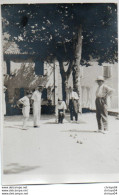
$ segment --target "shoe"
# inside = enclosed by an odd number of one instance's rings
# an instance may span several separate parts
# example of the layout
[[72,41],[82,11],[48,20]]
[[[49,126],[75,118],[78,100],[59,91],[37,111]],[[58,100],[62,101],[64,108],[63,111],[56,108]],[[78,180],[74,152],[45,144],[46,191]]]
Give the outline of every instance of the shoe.
[[23,127],[22,130],[28,130],[28,128]]
[[98,129],[98,131],[96,132],[102,133],[102,129]]
[[39,126],[34,126],[34,128],[39,128]]
[[104,128],[104,131],[108,131],[108,129],[106,128]]

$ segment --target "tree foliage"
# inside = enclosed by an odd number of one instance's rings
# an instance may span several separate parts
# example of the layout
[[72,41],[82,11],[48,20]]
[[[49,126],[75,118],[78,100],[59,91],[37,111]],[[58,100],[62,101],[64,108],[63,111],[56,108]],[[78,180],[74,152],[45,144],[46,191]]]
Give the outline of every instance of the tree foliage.
[[69,60],[74,60],[74,56],[77,40],[78,32],[78,28],[81,23],[83,31],[82,34],[83,41],[81,65],[86,64],[92,58],[97,59],[100,65],[104,62],[112,63],[117,60],[117,5],[113,3],[93,4],[32,4],[2,5],[3,30],[3,34],[9,36],[4,36],[4,40],[13,41],[19,45],[21,52],[36,53],[42,58],[45,59],[50,56],[68,61]]

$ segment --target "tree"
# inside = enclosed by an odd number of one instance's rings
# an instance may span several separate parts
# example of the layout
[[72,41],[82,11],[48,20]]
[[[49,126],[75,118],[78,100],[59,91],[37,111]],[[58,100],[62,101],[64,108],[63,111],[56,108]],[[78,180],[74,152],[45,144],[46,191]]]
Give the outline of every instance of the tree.
[[[80,82],[79,78],[80,70],[80,65],[90,65],[89,63],[91,58],[96,59],[101,66],[103,62],[115,63],[113,62],[117,60],[117,4],[112,3],[94,4],[50,4],[14,5],[2,5],[3,29],[3,34],[8,33],[9,37],[8,41],[15,41],[18,45],[21,51],[25,51],[38,54],[42,60],[47,59],[47,58],[51,60],[57,58],[59,62],[62,79],[63,99],[66,100],[66,95],[67,81],[71,72],[73,73],[73,86],[80,95]],[[67,61],[68,69],[65,71],[63,63],[65,61]]]

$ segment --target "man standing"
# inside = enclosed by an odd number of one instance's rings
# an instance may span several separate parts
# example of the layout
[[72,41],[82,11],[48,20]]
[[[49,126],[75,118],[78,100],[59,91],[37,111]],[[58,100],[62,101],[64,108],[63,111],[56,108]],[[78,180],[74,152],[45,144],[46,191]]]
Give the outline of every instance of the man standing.
[[96,115],[98,126],[98,130],[100,133],[103,127],[105,131],[108,130],[108,121],[107,116],[108,118],[107,103],[107,97],[111,96],[111,95],[113,91],[113,89],[104,84],[104,78],[102,76],[98,76],[97,81],[96,79],[98,86],[96,93]]
[[36,87],[36,88],[31,98],[33,105],[33,111],[34,125],[35,128],[39,127],[39,122],[41,114],[41,98],[43,86],[39,85],[41,86]]
[[71,86],[69,89],[69,103],[70,117],[71,122],[73,122],[73,115],[75,117],[75,121],[78,122],[78,118],[79,106],[79,101],[78,103],[79,99],[78,95],[75,91],[74,92],[72,87]]

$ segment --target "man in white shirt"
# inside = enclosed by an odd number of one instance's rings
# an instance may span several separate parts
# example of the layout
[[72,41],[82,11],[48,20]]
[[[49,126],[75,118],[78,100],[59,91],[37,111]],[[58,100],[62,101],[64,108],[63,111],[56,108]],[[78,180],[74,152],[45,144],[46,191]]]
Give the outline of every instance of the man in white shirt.
[[26,125],[29,118],[30,108],[30,103],[29,98],[31,97],[32,93],[30,92],[26,92],[26,96],[25,96],[22,98],[18,100],[17,104],[18,108],[21,103],[23,105],[22,109],[22,113],[24,118],[23,123],[23,127],[22,128],[23,130],[27,130],[27,129]]
[[73,120],[73,115],[75,117],[75,121],[78,122],[78,118],[79,106],[79,101],[78,103],[79,99],[78,95],[75,91],[74,92],[72,87],[71,86],[69,89],[69,103],[70,117],[71,123]]
[[41,98],[42,94],[43,86],[39,85],[41,86],[36,87],[36,88],[31,98],[33,105],[33,111],[34,125],[35,128],[39,127],[39,123],[41,115]]
[[63,123],[63,120],[65,116],[66,105],[65,102],[60,99],[58,99],[58,104],[56,106],[56,116],[58,119],[58,123]]
[[104,84],[104,78],[102,76],[98,76],[97,81],[96,79],[98,86],[96,93],[96,115],[98,126],[98,130],[101,131],[104,126],[104,129],[105,131],[108,130],[108,122],[107,115],[108,117],[107,104],[107,97],[112,95],[113,89],[108,86]]

